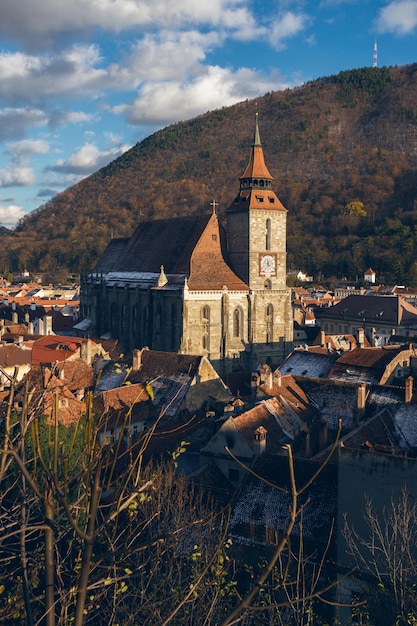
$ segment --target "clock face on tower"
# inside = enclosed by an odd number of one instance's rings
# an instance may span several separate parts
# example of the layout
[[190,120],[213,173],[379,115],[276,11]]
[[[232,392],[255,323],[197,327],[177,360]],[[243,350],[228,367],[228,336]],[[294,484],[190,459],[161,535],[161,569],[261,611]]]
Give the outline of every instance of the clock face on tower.
[[271,253],[259,254],[259,276],[276,276],[276,267],[277,265],[276,254]]

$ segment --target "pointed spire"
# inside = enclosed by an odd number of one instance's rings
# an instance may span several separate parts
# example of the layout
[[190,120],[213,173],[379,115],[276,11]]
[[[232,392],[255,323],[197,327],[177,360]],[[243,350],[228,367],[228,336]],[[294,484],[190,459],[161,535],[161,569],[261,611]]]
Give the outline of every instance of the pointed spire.
[[256,112],[255,123],[255,131],[254,142],[253,146],[261,146],[261,142],[260,137],[258,122],[258,112]]
[[[270,188],[273,178],[265,164],[258,123],[258,114],[256,112],[254,141],[251,152],[248,164],[244,172],[240,178],[241,184],[241,188],[249,188],[259,185],[266,188]],[[256,183],[254,184],[255,179]]]
[[158,279],[158,283],[157,284],[160,288],[164,286],[168,283],[168,280],[165,274],[163,265],[161,265],[160,268],[160,275]]

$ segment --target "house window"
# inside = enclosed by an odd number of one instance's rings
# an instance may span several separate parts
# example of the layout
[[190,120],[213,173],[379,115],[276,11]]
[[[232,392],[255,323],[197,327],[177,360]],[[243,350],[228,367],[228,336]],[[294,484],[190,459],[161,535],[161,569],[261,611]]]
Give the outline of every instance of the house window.
[[266,221],[266,246],[265,246],[267,251],[271,250],[271,219],[268,218]]
[[217,240],[217,236],[218,235],[214,234],[212,236],[212,241],[216,242]]

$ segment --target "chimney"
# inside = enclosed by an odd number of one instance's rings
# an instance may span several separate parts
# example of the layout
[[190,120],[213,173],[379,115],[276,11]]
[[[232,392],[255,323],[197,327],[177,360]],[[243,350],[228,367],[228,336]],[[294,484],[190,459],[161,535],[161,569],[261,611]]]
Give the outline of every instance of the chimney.
[[320,333],[320,345],[321,347],[325,347],[326,345],[326,335],[325,331],[321,330]]
[[80,348],[80,357],[83,362],[88,365],[91,365],[92,361],[92,347],[90,339],[86,339],[82,341]]
[[266,439],[267,431],[262,425],[256,429],[255,433],[254,448],[254,453],[258,456],[262,455],[266,450]]
[[33,335],[34,333],[34,329],[33,322],[29,322],[28,325],[28,334]]
[[357,339],[358,347],[362,348],[364,347],[365,339],[365,333],[363,328],[358,328],[357,331]]
[[357,402],[356,403],[356,422],[358,423],[360,419],[363,415],[365,410],[366,405],[367,391],[367,387],[365,383],[363,383],[357,387],[356,398]]
[[18,316],[17,312],[14,311],[12,314],[12,323],[14,324],[18,324]]
[[52,325],[52,321],[53,321],[51,316],[46,316],[44,317],[45,333],[43,334],[48,335],[53,334]]
[[263,365],[260,370],[261,381],[261,384],[264,384],[270,388],[272,387],[273,383],[273,375],[271,369],[268,365]]
[[406,403],[410,403],[412,399],[413,395],[413,378],[414,377],[410,376],[406,379],[405,388],[405,401]]
[[251,396],[252,400],[256,399],[257,389],[260,383],[260,376],[258,372],[252,372],[251,377]]
[[274,373],[273,374],[273,382],[275,386],[280,387],[281,387],[282,377],[282,375],[279,369],[276,369]]
[[29,315],[29,313],[27,312],[25,312],[24,319],[25,323],[28,324],[30,320]]

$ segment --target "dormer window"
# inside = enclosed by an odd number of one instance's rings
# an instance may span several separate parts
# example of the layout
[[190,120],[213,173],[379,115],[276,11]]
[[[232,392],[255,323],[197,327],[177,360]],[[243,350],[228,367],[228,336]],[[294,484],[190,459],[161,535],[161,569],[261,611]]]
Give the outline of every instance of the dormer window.
[[269,201],[272,205],[275,201],[275,198],[271,197],[269,197]]

